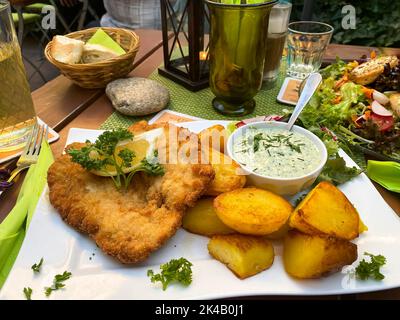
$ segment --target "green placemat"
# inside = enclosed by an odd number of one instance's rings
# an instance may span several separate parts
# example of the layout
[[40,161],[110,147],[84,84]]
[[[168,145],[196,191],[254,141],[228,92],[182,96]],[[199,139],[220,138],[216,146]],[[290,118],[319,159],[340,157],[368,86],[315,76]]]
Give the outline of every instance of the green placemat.
[[[186,89],[182,86],[164,77],[160,76],[156,70],[151,74],[149,78],[162,84],[169,89],[171,98],[168,109],[179,112],[206,119],[221,120],[238,120],[238,118],[230,118],[217,113],[212,107],[211,102],[214,96],[210,89],[208,88],[196,92],[192,92]],[[242,118],[250,118],[259,115],[281,114],[283,109],[292,107],[275,101],[284,79],[283,71],[278,78],[276,86],[272,89],[268,89],[264,86],[255,97],[256,105],[255,112]],[[118,127],[126,127],[139,120],[147,120],[153,117],[153,115],[142,117],[133,117],[125,116],[115,111],[101,126],[102,129],[110,129]]]

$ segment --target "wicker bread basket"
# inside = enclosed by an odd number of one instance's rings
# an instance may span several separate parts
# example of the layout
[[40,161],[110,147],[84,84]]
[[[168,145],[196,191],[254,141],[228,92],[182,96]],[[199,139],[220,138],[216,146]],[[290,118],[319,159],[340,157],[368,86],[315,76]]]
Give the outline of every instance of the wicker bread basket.
[[[48,43],[45,49],[45,55],[49,62],[58,68],[62,74],[79,86],[85,88],[104,88],[110,82],[114,80],[125,76],[131,72],[133,68],[133,63],[136,55],[139,49],[139,38],[136,33],[130,30],[118,28],[106,28],[101,28],[118,43],[127,53],[120,56],[95,63],[85,64],[68,64],[57,61],[51,56],[52,40]],[[87,42],[99,28],[92,28],[70,33],[65,36],[80,40]]]

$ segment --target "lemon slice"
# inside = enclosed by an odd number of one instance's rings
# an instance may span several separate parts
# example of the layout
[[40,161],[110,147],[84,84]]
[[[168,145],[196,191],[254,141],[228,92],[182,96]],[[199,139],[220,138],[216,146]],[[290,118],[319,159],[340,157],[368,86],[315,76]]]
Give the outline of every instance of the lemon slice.
[[[119,166],[122,162],[122,159],[118,155],[121,150],[127,149],[133,152],[135,156],[133,158],[131,162],[129,167],[124,167],[123,170],[124,173],[128,173],[134,171],[137,167],[141,165],[142,160],[147,158],[150,159],[154,157],[154,152],[156,149],[156,143],[158,139],[164,134],[164,128],[160,128],[145,132],[132,138],[132,139],[121,141],[116,146],[114,155],[117,162]],[[111,165],[107,165],[100,171],[96,170],[90,171],[93,173],[100,176],[116,176],[117,172],[115,166]]]

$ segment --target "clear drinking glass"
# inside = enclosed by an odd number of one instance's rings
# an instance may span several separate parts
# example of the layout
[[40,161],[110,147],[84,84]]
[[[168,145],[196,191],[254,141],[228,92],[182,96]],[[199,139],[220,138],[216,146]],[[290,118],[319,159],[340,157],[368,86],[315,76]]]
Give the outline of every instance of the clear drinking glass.
[[263,80],[270,83],[274,82],[277,78],[279,72],[282,55],[285,44],[292,5],[290,2],[282,1],[273,7],[270,14],[267,39],[267,47],[264,66]]
[[24,146],[36,121],[36,117],[29,86],[27,80],[20,49],[17,39],[11,15],[10,6],[8,1],[0,0],[0,153],[9,152],[20,148]]
[[333,27],[325,23],[309,21],[301,21],[297,22],[293,22],[288,25],[288,37],[287,42],[288,46],[287,65],[287,74],[288,76],[300,79],[305,79],[309,74],[318,70],[321,66],[322,58],[331,38],[333,31]]

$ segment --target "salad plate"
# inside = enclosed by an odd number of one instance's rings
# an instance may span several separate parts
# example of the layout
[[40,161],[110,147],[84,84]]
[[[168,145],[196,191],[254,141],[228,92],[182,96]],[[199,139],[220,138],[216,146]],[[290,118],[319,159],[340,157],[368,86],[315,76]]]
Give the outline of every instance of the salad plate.
[[[0,299],[24,299],[23,288],[28,287],[33,289],[32,299],[207,299],[263,295],[326,295],[359,293],[400,287],[400,260],[397,255],[400,245],[400,219],[386,203],[364,173],[339,187],[354,205],[369,230],[361,235],[354,241],[358,247],[358,260],[351,266],[347,266],[340,272],[319,279],[309,280],[297,280],[291,277],[285,272],[282,261],[282,246],[280,242],[273,242],[276,256],[272,268],[244,280],[240,280],[222,264],[211,257],[207,250],[208,238],[193,234],[181,229],[159,250],[142,263],[132,266],[127,266],[102,253],[90,239],[66,225],[48,200],[48,188],[44,190],[14,266],[6,282],[0,292]],[[151,269],[158,273],[160,264],[182,257],[193,263],[193,282],[187,288],[178,284],[173,284],[164,292],[160,285],[151,283],[146,271]],[[364,281],[355,279],[351,271],[364,256],[364,252],[384,255],[388,261],[381,271],[386,277],[381,281],[370,280]],[[67,144],[74,142],[94,141],[102,130],[70,129]],[[52,293],[50,297],[46,297],[44,288],[50,286],[55,275],[66,271],[73,273],[71,278],[65,282],[65,288]],[[227,125],[228,121],[209,121],[205,120],[177,124],[196,133],[215,124]],[[32,272],[31,266],[38,262],[42,257],[44,261],[40,273]],[[356,165],[344,152],[340,151],[349,166]],[[288,199],[294,203],[296,196]]]

